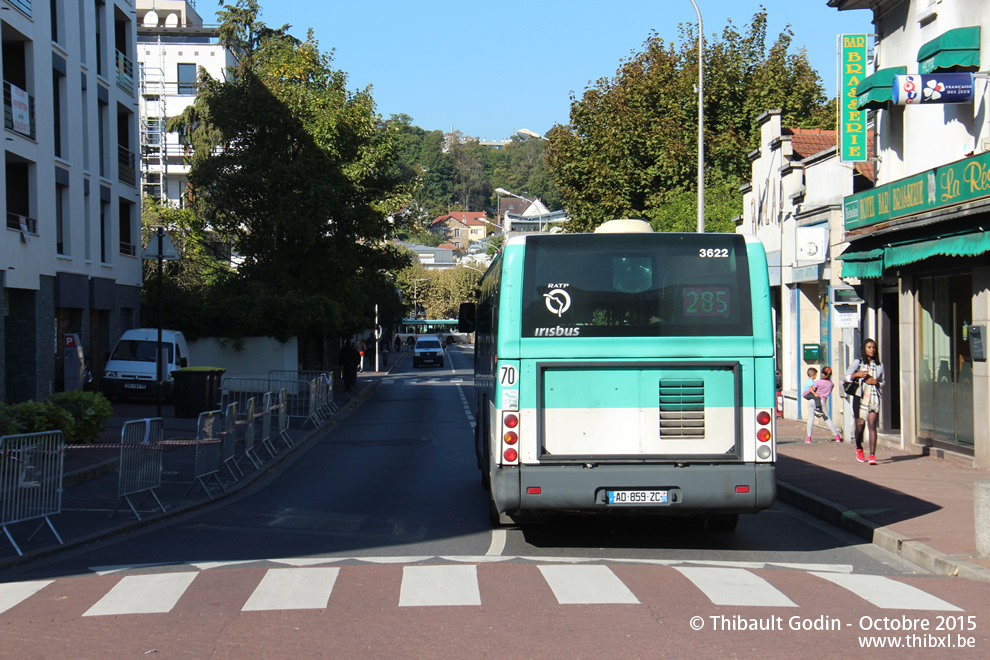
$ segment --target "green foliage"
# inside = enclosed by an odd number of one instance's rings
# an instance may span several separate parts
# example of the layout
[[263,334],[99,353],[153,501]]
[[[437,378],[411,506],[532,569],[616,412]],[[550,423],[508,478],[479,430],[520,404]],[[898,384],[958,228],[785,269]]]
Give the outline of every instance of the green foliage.
[[399,272],[396,284],[402,292],[403,300],[407,303],[403,316],[411,316],[416,302],[425,309],[427,318],[438,319],[457,318],[460,303],[475,300],[475,290],[483,273],[461,266],[450,269],[428,269],[419,264],[415,264]]
[[422,223],[454,210],[482,210],[496,207],[495,188],[501,187],[518,193],[538,197],[552,210],[562,209],[562,198],[550,176],[544,154],[545,140],[514,138],[501,150],[481,145],[477,139],[467,138],[457,131],[445,135],[439,131],[428,132],[414,125],[409,115],[399,114],[388,120],[398,133],[400,168],[407,180],[414,183],[415,206],[422,211]]
[[[698,65],[696,32],[682,25],[679,45],[665,43],[653,32],[641,50],[622,62],[614,78],[598,79],[580,98],[572,97],[570,125],[555,127],[548,135],[547,157],[552,177],[566,200],[572,231],[589,231],[608,219],[626,217],[647,219],[661,227],[697,226],[695,216],[682,217],[673,213],[687,213],[689,193],[697,190],[698,126],[697,95]],[[828,112],[818,74],[810,67],[805,50],[791,51],[792,34],[786,29],[768,50],[766,46],[766,11],[761,8],[743,34],[730,23],[720,36],[706,38],[704,99],[706,187],[716,188],[714,196],[706,191],[706,214],[719,213],[706,223],[706,231],[734,230],[726,221],[731,204],[722,198],[725,191],[751,177],[748,155],[757,145],[759,128],[756,118],[769,109],[781,108],[783,125],[796,126],[825,121]]]
[[49,397],[47,403],[57,406],[71,414],[72,421],[68,427],[63,429],[67,444],[90,444],[95,443],[113,412],[112,405],[102,393],[96,392],[86,392],[76,390],[56,393]]
[[72,414],[67,410],[49,401],[32,401],[15,404],[0,404],[0,429],[4,435],[23,434],[34,433],[55,430],[62,430],[67,443],[73,422]]
[[[315,333],[346,334],[370,324],[375,303],[399,305],[388,277],[409,262],[386,242],[406,220],[413,187],[397,163],[398,129],[379,118],[369,89],[349,92],[346,74],[333,68],[331,56],[321,52],[311,31],[303,41],[288,35],[288,25],[273,30],[257,20],[259,5],[253,0],[238,0],[221,11],[220,41],[238,56],[237,64],[222,82],[201,71],[196,102],[169,122],[169,130],[179,130],[190,153],[189,199],[199,223],[232,245],[238,261],[237,271],[199,271],[199,286],[183,288],[183,282],[164,283],[163,294],[171,297],[163,323],[198,336],[205,334],[235,336],[266,335],[281,339]],[[375,297],[391,290],[391,301]],[[150,277],[148,290],[155,291],[155,277]]]

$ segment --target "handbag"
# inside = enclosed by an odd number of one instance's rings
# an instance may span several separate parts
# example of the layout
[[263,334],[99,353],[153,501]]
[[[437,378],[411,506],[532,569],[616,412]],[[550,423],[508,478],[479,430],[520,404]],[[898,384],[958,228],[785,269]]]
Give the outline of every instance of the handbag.
[[860,383],[856,381],[849,382],[843,382],[843,389],[846,396],[853,397],[859,396],[860,388]]

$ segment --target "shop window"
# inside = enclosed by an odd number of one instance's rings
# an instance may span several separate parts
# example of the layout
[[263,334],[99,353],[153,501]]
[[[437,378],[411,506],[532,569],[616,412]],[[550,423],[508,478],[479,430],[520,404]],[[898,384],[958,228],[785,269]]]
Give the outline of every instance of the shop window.
[[954,274],[919,278],[916,326],[918,358],[917,393],[917,415],[919,435],[941,443],[972,449],[974,441],[973,400],[973,364],[969,341],[969,327],[972,323],[972,279],[970,274]]

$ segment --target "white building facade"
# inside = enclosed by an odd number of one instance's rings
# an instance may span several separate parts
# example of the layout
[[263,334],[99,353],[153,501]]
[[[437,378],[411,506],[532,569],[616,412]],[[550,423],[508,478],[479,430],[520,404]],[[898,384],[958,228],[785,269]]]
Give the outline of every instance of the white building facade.
[[178,134],[166,132],[167,120],[182,113],[195,100],[199,68],[205,69],[214,79],[225,80],[227,67],[235,64],[234,58],[218,41],[215,27],[206,26],[195,8],[195,3],[188,0],[136,0],[138,47],[137,57],[140,71],[140,137],[142,153],[142,195],[154,197],[178,207],[184,206],[189,167],[185,160],[186,155]]
[[[835,256],[843,251],[842,199],[859,187],[869,186],[868,171],[838,162],[835,131],[803,130],[781,126],[781,110],[771,110],[760,116],[760,146],[749,155],[752,163],[752,180],[743,187],[744,215],[737,219],[737,232],[758,235],[767,250],[777,338],[777,363],[784,416],[790,419],[806,419],[806,408],[801,390],[809,368],[832,367],[836,385],[851,358],[854,338],[848,327],[848,313],[858,311],[858,299],[853,288],[838,278]],[[827,411],[837,426],[849,437],[852,421],[837,388]]]
[[15,401],[42,399],[62,387],[62,356],[67,334],[77,334],[95,375],[101,373],[106,353],[122,332],[138,323],[142,280],[138,183],[138,82],[134,65],[136,40],[134,0],[1,0],[5,121],[4,197],[6,205],[6,230],[0,237],[0,281],[4,311],[0,325],[0,398]]
[[[875,35],[874,57],[855,102],[876,130],[876,187],[847,196],[843,203],[845,237],[849,244],[842,258],[841,275],[865,301],[860,316],[861,336],[877,338],[888,381],[883,404],[898,415],[903,446],[936,453],[947,452],[970,459],[977,467],[990,468],[990,377],[986,355],[986,335],[990,320],[990,123],[988,79],[980,72],[990,70],[990,4],[982,0],[828,0],[828,4],[840,10],[871,10]],[[921,104],[894,105],[893,96],[898,74],[931,74],[922,85],[939,92],[939,78],[951,73],[974,73],[971,98],[963,103],[943,104],[929,91]]]

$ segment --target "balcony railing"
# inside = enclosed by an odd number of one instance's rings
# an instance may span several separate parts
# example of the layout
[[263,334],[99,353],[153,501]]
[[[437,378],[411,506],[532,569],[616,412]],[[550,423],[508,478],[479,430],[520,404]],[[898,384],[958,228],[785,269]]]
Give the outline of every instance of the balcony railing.
[[13,95],[10,83],[5,81],[3,85],[4,113],[4,124],[6,128],[10,129],[29,137],[33,140],[36,136],[35,113],[35,104],[33,96],[27,95],[28,103],[28,126],[24,126],[19,124],[15,126],[15,119]]
[[28,17],[32,16],[32,0],[8,0],[9,3],[24,12]]
[[135,90],[134,67],[133,62],[128,58],[120,50],[115,51],[117,76],[116,81],[119,87],[133,96]]
[[122,146],[118,145],[118,178],[120,182],[133,186],[136,186],[136,163],[134,153]]
[[137,256],[137,248],[135,244],[127,243],[122,241],[120,244],[120,254],[127,256]]
[[26,229],[28,233],[37,235],[38,231],[38,223],[37,219],[21,215],[15,213],[7,212],[7,228],[22,231]]

